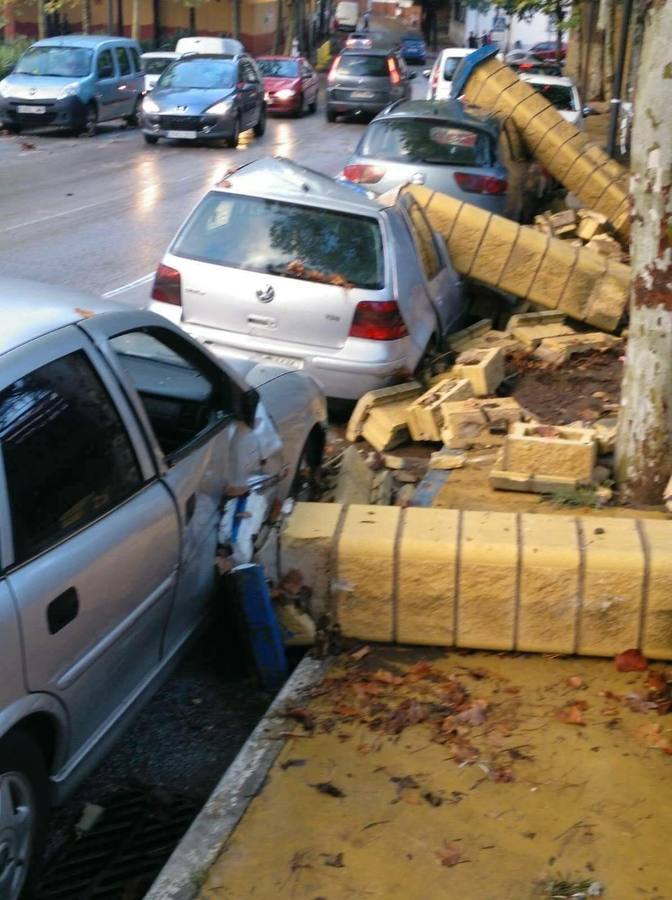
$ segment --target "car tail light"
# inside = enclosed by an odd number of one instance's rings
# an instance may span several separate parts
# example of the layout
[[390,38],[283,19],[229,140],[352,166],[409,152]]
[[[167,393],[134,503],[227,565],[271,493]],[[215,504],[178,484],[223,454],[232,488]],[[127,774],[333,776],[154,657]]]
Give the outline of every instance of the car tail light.
[[371,184],[379,182],[385,173],[385,169],[371,165],[359,164],[352,164],[344,167],[343,172],[343,177],[352,182],[364,184]]
[[156,272],[151,296],[155,300],[179,306],[182,306],[181,297],[181,277],[179,271],[163,264],[160,264]]
[[360,301],[357,305],[349,336],[363,339],[386,341],[395,340],[405,337],[408,332],[396,301]]
[[388,57],[387,62],[390,75],[390,80],[393,85],[398,85],[401,81],[401,77],[398,69],[397,69],[395,60],[391,57]]
[[327,77],[330,82],[334,80],[336,77],[338,66],[340,61],[340,57],[336,57],[332,65]]
[[501,195],[507,192],[508,185],[506,179],[490,176],[459,172],[454,174],[454,178],[460,189],[466,192],[490,195]]

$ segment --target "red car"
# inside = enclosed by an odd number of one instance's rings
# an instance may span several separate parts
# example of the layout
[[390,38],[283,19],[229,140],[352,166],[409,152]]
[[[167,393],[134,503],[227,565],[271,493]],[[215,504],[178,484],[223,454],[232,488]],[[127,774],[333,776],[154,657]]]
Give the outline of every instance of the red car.
[[266,107],[269,112],[287,112],[298,116],[306,112],[316,112],[318,102],[319,82],[317,75],[309,63],[302,57],[265,56],[257,58],[256,62],[262,75],[265,94]]
[[[557,41],[549,41],[539,42],[529,49],[528,53],[540,59],[547,60],[551,59],[553,60],[557,59]],[[560,59],[565,59],[567,50],[567,44],[563,43],[560,50]]]

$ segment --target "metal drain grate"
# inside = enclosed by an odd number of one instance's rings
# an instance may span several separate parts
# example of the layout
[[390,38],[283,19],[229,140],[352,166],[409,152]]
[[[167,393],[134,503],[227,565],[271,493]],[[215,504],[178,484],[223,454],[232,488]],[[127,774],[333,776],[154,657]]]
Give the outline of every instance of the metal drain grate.
[[198,805],[189,799],[162,791],[128,788],[113,795],[107,802],[103,799],[99,802],[105,809],[104,815],[91,831],[66,845],[46,868],[36,895],[36,900],[139,900],[145,893],[198,811]]

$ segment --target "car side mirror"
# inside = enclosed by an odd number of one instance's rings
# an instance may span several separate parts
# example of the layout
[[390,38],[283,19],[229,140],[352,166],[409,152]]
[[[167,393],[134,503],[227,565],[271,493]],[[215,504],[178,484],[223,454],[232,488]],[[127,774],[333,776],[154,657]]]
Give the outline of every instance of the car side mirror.
[[429,79],[431,74],[431,70],[429,69],[425,69],[422,74],[425,79]]

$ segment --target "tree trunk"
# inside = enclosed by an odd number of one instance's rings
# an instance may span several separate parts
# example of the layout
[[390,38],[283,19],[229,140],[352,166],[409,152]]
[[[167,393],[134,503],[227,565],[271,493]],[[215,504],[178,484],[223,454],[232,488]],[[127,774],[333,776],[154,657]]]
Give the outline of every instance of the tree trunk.
[[131,36],[135,41],[139,40],[140,34],[140,0],[132,0],[132,15]]
[[44,0],[38,0],[37,5],[37,17],[38,39],[43,40],[46,36],[46,24],[45,5]]
[[562,2],[556,2],[556,21],[556,62],[560,64],[562,57],[563,31],[562,26],[564,19],[564,11],[562,6]]
[[90,34],[91,22],[91,17],[90,0],[82,0],[82,33],[86,34]]
[[631,191],[632,199],[631,262],[632,280],[629,335],[617,435],[616,470],[622,500],[638,504],[659,504],[672,470],[672,140],[671,63],[667,62],[672,41],[672,1],[658,0],[649,6],[642,51],[633,131]]

